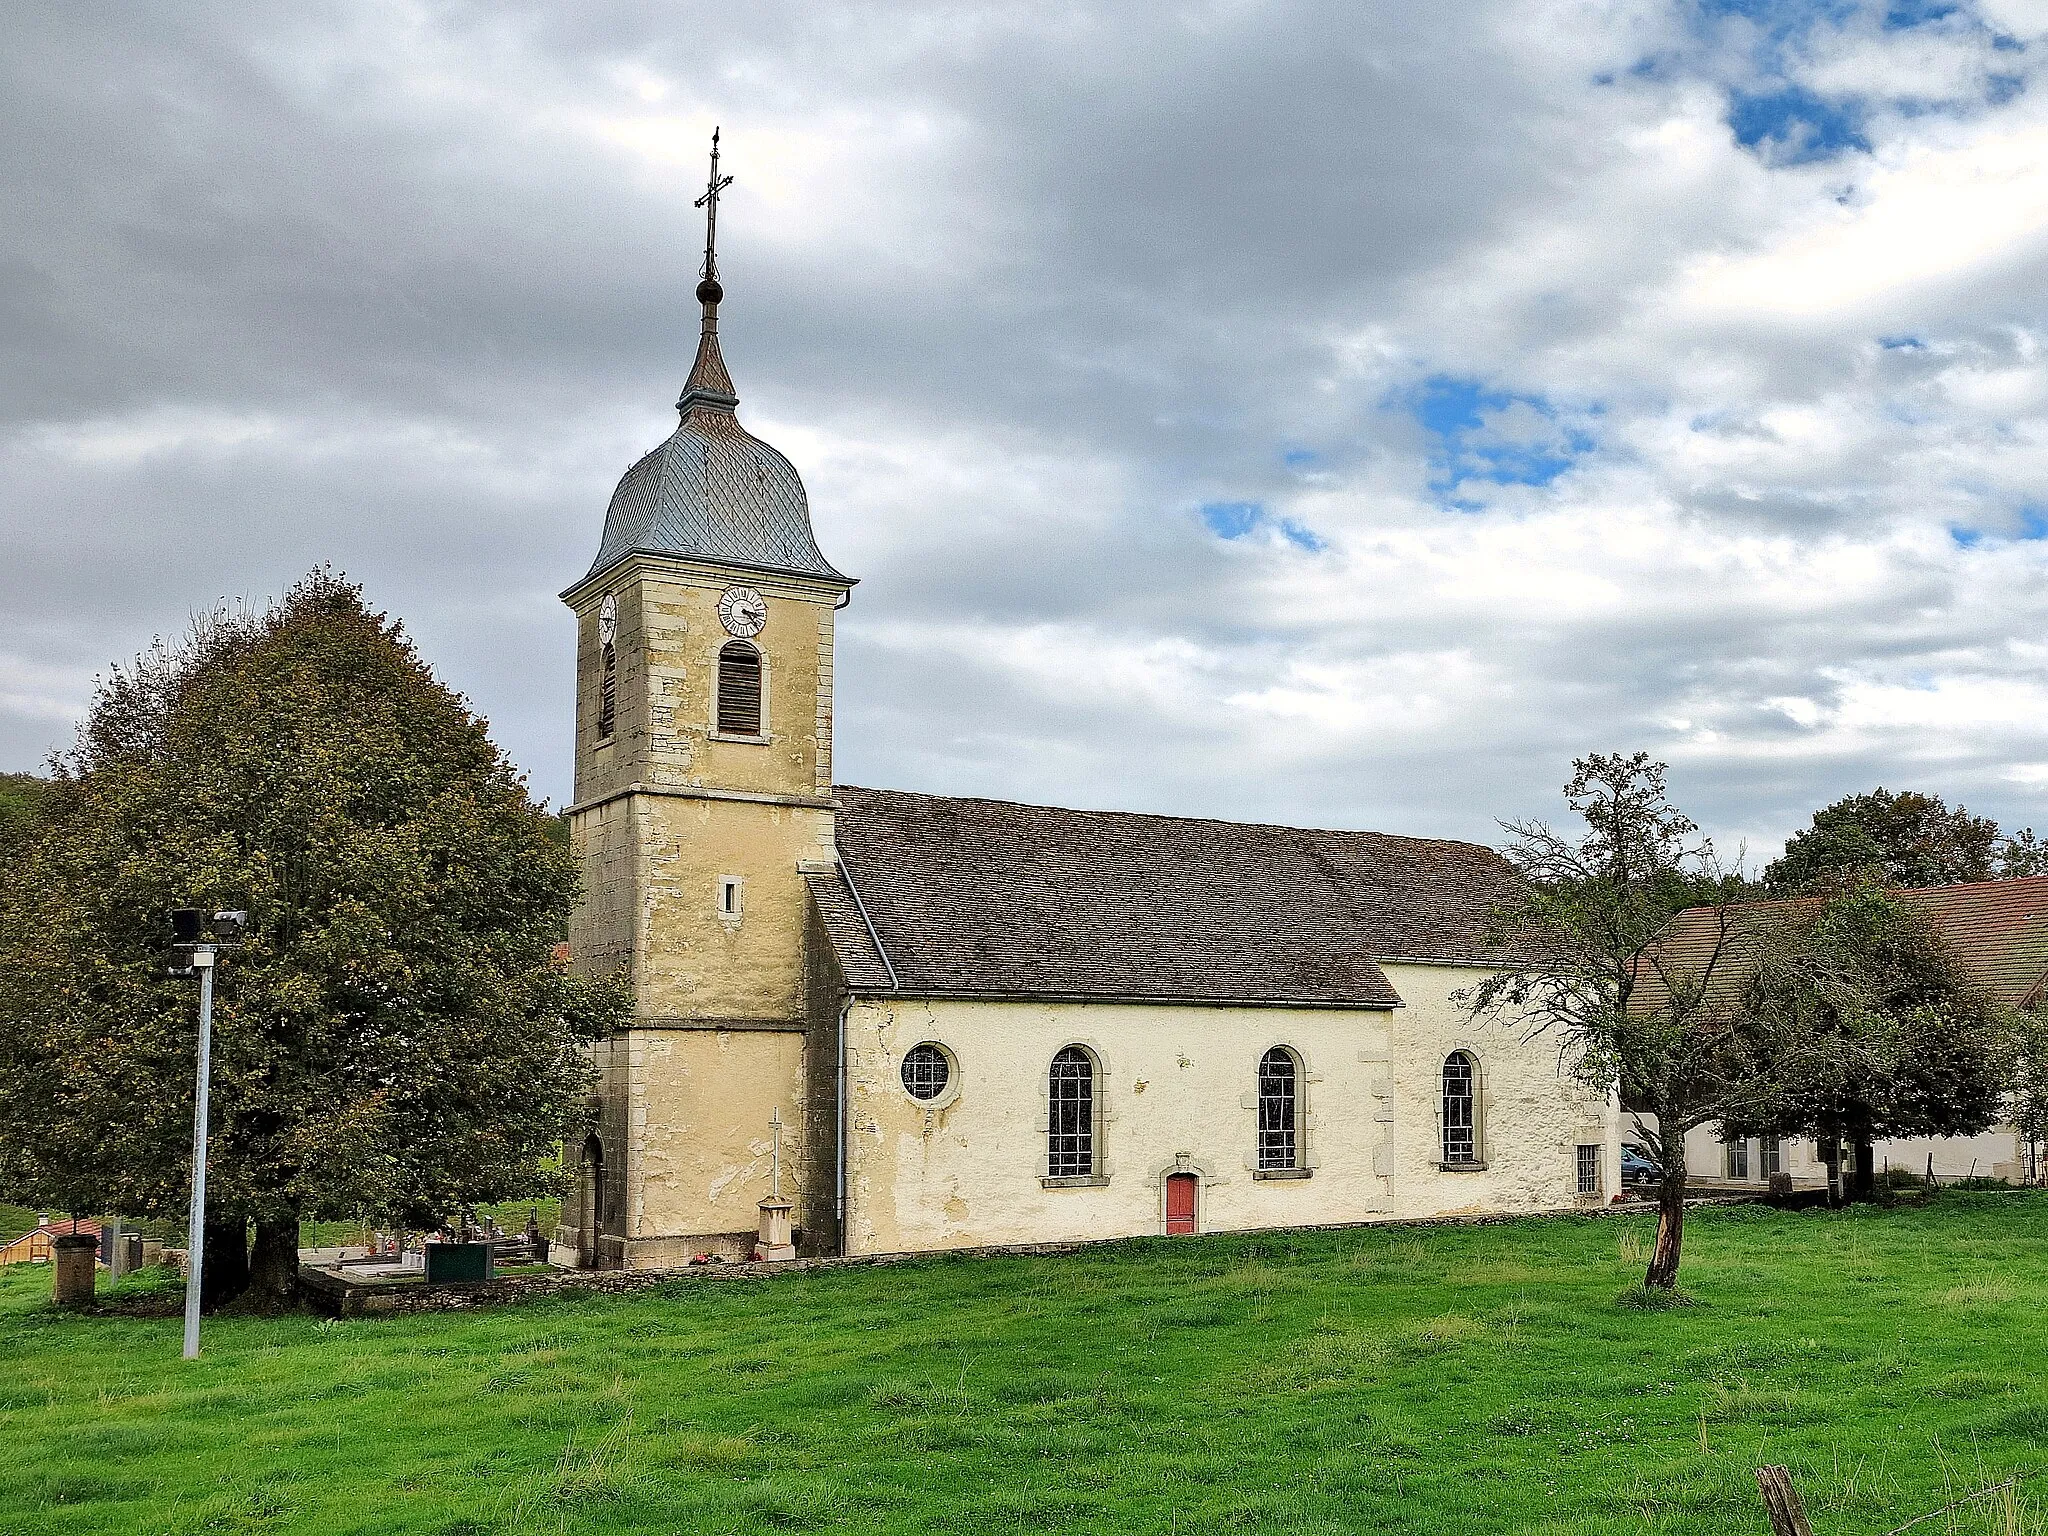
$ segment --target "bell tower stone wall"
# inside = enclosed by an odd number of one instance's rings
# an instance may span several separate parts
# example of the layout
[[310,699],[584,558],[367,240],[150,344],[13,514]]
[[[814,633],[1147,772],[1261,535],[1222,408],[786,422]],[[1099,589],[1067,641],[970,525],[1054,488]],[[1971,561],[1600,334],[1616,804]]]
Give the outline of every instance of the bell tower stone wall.
[[[743,1257],[774,1178],[773,1119],[781,1120],[781,1192],[798,1203],[792,1218],[807,1250],[836,1241],[829,1195],[836,1149],[830,1123],[818,1123],[819,1075],[836,1073],[806,998],[807,869],[830,868],[835,857],[831,776],[833,623],[846,586],[637,553],[566,594],[578,622],[576,765],[570,832],[584,869],[585,895],[572,921],[571,948],[579,967],[629,976],[636,1001],[633,1026],[601,1052],[600,1127],[611,1191],[597,1261],[610,1266],[665,1267],[708,1251]],[[732,639],[719,614],[720,597],[741,587],[765,599],[767,622],[749,640],[762,658],[762,729],[757,737],[720,732],[716,716],[719,652]],[[600,731],[606,676],[599,621],[608,598],[615,612],[611,733]]]

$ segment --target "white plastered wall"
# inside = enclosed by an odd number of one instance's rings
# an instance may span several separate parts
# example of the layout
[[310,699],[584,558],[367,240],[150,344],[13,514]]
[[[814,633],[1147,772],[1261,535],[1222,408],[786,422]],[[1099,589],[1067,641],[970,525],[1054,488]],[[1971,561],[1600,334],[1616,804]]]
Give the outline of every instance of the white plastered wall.
[[[1391,1011],[1055,1002],[856,999],[847,1013],[847,1252],[860,1253],[1079,1240],[1163,1232],[1165,1176],[1183,1169],[1200,1175],[1199,1229],[1237,1230],[1462,1212],[1552,1209],[1577,1204],[1575,1147],[1586,1140],[1601,1146],[1603,1193],[1615,1188],[1619,1142],[1616,1113],[1558,1073],[1554,1049],[1507,1031],[1474,1029],[1449,994],[1483,974],[1464,967],[1388,967],[1408,1007]],[[1046,1073],[1053,1054],[1067,1044],[1082,1044],[1098,1059],[1098,1171],[1104,1182],[1083,1188],[1045,1186]],[[1292,1048],[1301,1063],[1302,1158],[1309,1178],[1256,1178],[1256,1064],[1274,1044]],[[1454,1047],[1469,1050],[1483,1067],[1483,1171],[1440,1172],[1437,1122],[1441,1060]],[[912,1098],[900,1081],[902,1054],[925,1040],[942,1045],[954,1062],[953,1084],[929,1105]]]
[[[1408,1217],[1560,1208],[1609,1198],[1619,1188],[1620,1114],[1613,1101],[1584,1089],[1563,1069],[1557,1040],[1508,1024],[1482,1027],[1474,1023],[1454,995],[1477,985],[1488,973],[1469,966],[1383,963],[1383,970],[1407,1005],[1395,1015],[1391,1069],[1393,1128],[1393,1214]],[[1480,1170],[1450,1170],[1441,1165],[1441,1074],[1444,1061],[1454,1050],[1466,1052],[1479,1065],[1478,1120]],[[1600,1190],[1585,1200],[1577,1192],[1577,1149],[1581,1144],[1600,1147]]]

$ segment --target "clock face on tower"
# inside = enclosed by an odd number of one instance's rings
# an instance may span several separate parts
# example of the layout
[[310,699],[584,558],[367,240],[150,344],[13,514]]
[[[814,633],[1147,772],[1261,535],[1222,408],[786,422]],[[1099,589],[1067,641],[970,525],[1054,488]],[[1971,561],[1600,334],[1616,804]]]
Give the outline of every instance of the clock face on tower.
[[753,588],[735,587],[724,592],[718,603],[719,616],[726,631],[734,636],[749,639],[759,634],[765,627],[769,615],[765,599]]

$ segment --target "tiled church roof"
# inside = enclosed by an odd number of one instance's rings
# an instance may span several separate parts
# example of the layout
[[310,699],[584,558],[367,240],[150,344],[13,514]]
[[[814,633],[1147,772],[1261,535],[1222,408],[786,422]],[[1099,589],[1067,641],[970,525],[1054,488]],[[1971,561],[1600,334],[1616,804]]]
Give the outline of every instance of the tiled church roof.
[[1463,842],[1057,808],[841,787],[837,842],[851,885],[834,875],[809,877],[820,918],[855,990],[928,994],[1340,1005],[1385,1009],[1401,1002],[1377,962],[1396,958],[1485,963],[1487,913],[1514,888],[1510,867],[1492,850]]

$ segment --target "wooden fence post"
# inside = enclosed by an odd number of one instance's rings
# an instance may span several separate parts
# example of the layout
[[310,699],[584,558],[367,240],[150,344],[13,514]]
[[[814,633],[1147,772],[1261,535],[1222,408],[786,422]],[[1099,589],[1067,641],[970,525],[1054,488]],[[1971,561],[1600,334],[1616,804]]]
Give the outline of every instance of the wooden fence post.
[[1786,1468],[1778,1465],[1757,1468],[1755,1475],[1770,1519],[1773,1536],[1813,1536],[1803,1505]]

